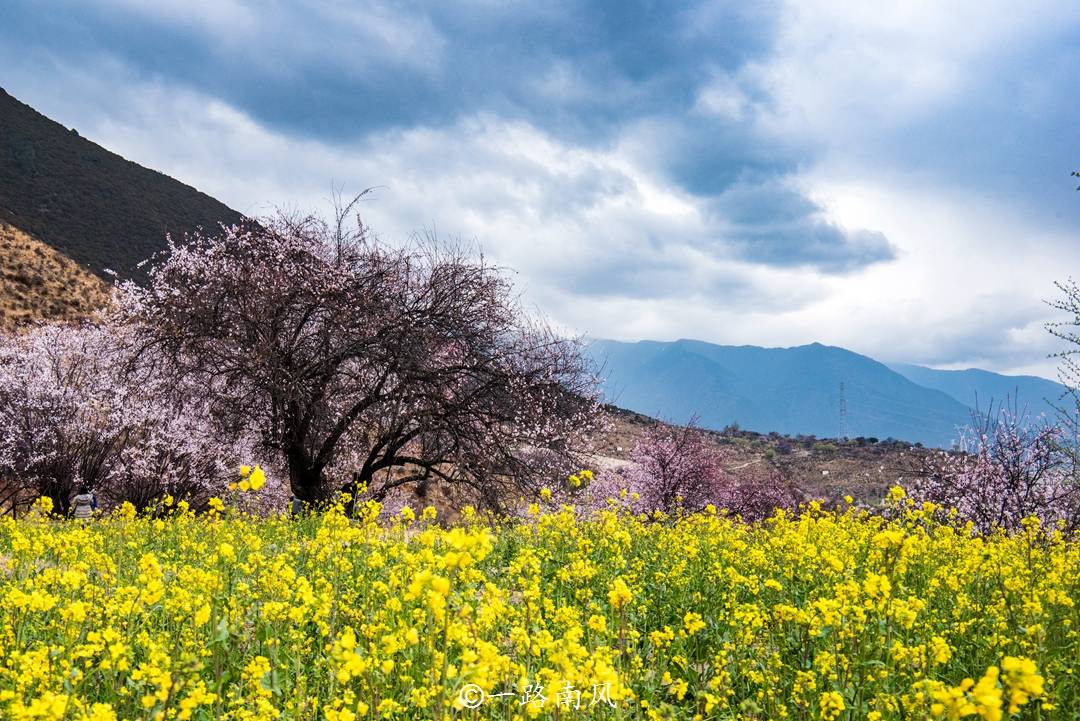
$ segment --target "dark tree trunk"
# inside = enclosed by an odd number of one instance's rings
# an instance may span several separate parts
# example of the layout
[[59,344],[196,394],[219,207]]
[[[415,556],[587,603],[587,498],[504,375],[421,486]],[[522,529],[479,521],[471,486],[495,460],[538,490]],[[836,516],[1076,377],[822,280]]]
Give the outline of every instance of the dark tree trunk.
[[309,454],[302,448],[295,446],[286,451],[291,492],[297,498],[307,504],[316,503],[325,499],[324,480],[322,476],[323,468],[312,461]]
[[67,516],[70,511],[70,500],[66,485],[61,483],[49,484],[47,492],[42,494],[51,499],[53,506],[53,513],[63,516]]

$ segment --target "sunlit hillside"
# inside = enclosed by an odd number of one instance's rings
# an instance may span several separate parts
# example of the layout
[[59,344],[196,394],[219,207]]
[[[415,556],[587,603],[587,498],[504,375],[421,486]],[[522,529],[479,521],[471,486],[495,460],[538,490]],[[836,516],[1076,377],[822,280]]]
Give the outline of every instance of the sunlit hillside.
[[0,327],[9,328],[33,320],[64,321],[87,317],[107,302],[109,289],[105,282],[58,251],[23,231],[0,222],[0,257],[4,258],[0,270]]

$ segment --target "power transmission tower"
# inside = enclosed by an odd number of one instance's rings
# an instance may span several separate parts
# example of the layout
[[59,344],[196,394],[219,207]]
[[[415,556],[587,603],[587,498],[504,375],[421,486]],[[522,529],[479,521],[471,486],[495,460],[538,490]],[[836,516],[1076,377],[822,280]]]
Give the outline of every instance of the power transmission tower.
[[841,380],[839,391],[839,440],[843,441],[849,439],[848,416],[848,412],[845,391],[845,384]]

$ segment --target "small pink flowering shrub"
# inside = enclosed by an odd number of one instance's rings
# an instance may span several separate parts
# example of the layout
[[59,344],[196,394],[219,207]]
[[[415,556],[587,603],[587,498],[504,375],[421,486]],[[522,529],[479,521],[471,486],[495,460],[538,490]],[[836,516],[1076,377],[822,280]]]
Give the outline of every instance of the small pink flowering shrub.
[[710,505],[741,516],[747,520],[758,520],[770,516],[778,508],[788,508],[797,505],[797,493],[770,467],[764,472],[751,464],[734,471],[730,453],[708,442],[704,432],[692,421],[685,426],[657,426],[649,429],[633,450],[630,465],[622,469],[601,474],[590,489],[590,497],[601,504],[611,497],[638,513],[658,511],[669,514],[699,511]]
[[930,502],[955,510],[955,518],[963,523],[971,523],[974,530],[985,533],[1001,528],[1009,530],[1018,529],[1025,518],[1038,517],[1044,525],[1059,524],[1071,532],[1080,527],[1080,497],[1065,433],[1058,424],[1032,421],[1027,415],[1004,408],[967,433],[959,452],[945,452],[928,460],[916,471],[915,478],[905,484],[912,499],[918,502]]

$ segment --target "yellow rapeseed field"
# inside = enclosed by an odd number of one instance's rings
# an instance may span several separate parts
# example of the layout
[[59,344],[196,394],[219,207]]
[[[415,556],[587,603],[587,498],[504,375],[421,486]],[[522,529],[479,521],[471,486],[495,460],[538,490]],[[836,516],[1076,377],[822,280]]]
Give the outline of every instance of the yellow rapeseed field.
[[379,506],[369,503],[353,521],[337,510],[296,519],[250,517],[227,509],[196,517],[179,505],[160,518],[136,517],[127,509],[87,522],[57,520],[40,513],[0,525],[0,719],[239,719],[572,719],[1059,719],[1079,717],[1080,545],[1030,521],[1022,534],[977,537],[937,523],[893,490],[894,520],[847,508],[829,512],[814,505],[752,526],[713,511],[672,519],[643,519],[610,510],[584,519],[568,509],[536,509],[520,521],[494,523],[467,512],[461,527],[441,528],[429,508],[377,520]]

